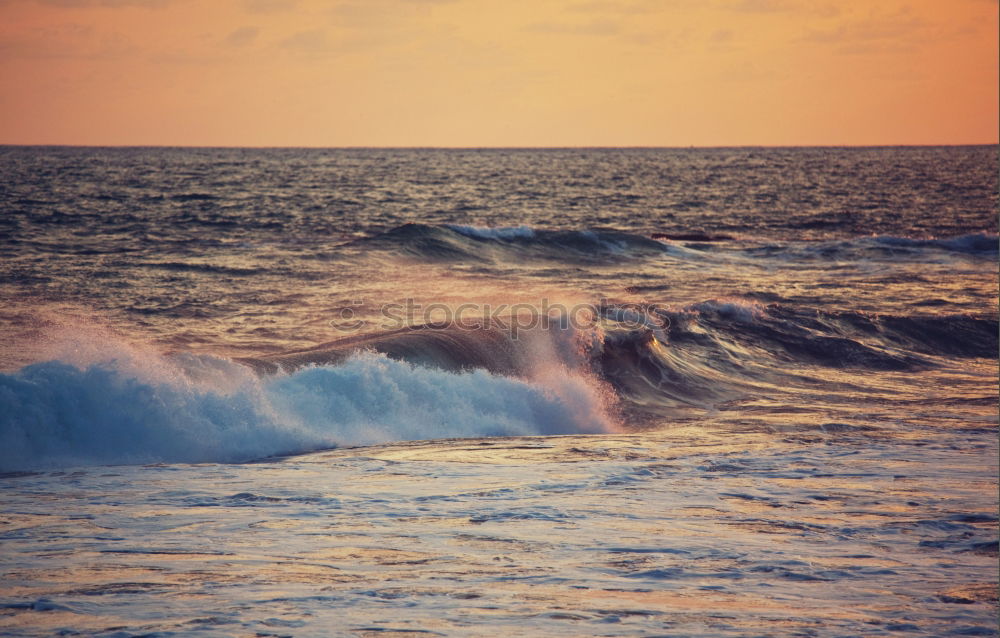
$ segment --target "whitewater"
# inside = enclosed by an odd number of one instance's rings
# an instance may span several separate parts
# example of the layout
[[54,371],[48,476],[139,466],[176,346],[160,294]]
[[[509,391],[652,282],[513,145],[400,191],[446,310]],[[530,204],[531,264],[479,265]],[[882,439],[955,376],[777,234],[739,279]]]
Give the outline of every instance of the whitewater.
[[0,500],[0,633],[7,635],[100,635],[488,636],[997,635],[997,151],[995,147],[478,150],[128,149],[0,148]]

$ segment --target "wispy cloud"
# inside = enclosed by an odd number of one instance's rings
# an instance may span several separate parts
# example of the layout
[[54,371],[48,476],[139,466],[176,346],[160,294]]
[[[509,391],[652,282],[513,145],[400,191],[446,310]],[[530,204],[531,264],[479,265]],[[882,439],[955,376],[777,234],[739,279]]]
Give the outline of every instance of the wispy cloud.
[[458,0],[346,0],[332,5],[329,9],[329,13],[337,23],[344,26],[364,28],[392,28],[406,23],[415,16],[426,15],[433,10],[435,6],[452,4]]
[[245,10],[251,13],[273,13],[286,11],[290,11],[296,7],[297,0],[243,0],[243,6]]
[[335,52],[334,44],[323,29],[311,29],[297,32],[279,41],[278,47],[290,52],[313,57],[330,55]]
[[619,15],[641,14],[650,12],[657,8],[657,5],[646,0],[634,0],[626,2],[613,0],[590,0],[569,5],[567,11],[574,13],[595,13]]
[[527,31],[539,33],[574,35],[595,36],[601,36],[616,35],[620,33],[620,27],[618,23],[610,20],[594,20],[584,23],[565,23],[545,21],[530,24],[525,27]]
[[803,1],[799,0],[721,0],[715,7],[721,10],[751,15],[786,14],[793,14],[823,17],[834,17],[841,14],[842,10],[841,6],[831,2],[818,2],[814,0]]
[[864,53],[909,50],[928,41],[932,35],[928,31],[929,25],[919,17],[912,14],[909,8],[905,7],[892,14],[871,14],[865,18],[846,21],[830,28],[809,30],[801,39],[806,42],[839,46],[838,51],[844,53]]
[[732,10],[751,13],[770,13],[796,10],[801,6],[787,0],[737,0],[723,3],[722,7]]
[[63,8],[111,7],[135,7],[158,8],[166,6],[173,0],[36,0],[37,3],[49,6]]
[[245,26],[236,29],[229,33],[225,39],[225,44],[234,47],[243,47],[252,44],[257,38],[259,31],[258,27],[249,26]]
[[731,43],[733,39],[733,31],[729,29],[719,29],[710,34],[709,39],[710,42],[717,45],[727,45]]
[[103,60],[119,58],[134,54],[139,49],[129,37],[116,31],[98,34],[90,25],[66,24],[51,27],[37,28],[18,35],[11,35],[0,41],[0,55],[7,58],[24,58],[45,59],[70,58],[84,60]]

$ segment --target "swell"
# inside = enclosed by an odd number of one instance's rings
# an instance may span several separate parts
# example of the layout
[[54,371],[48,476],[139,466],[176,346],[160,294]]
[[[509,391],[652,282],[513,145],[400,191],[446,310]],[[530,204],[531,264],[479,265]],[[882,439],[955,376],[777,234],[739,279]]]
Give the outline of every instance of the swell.
[[[765,305],[739,300],[712,300],[680,308],[644,307],[630,310],[644,317],[644,329],[612,329],[606,333],[598,367],[628,406],[644,411],[669,416],[678,406],[693,406],[710,409],[745,396],[778,397],[791,387],[831,395],[863,389],[870,377],[882,373],[916,373],[954,364],[961,358],[997,359],[999,322],[995,316],[891,316],[849,311],[825,312],[810,308]],[[801,396],[789,401],[808,411],[808,401]]]
[[[740,345],[727,357],[735,363],[751,358],[746,352],[749,348],[774,360],[843,369],[894,370],[921,369],[935,364],[929,357],[964,357],[997,358],[999,321],[995,315],[891,315],[849,311],[824,311],[813,308],[775,304],[764,305],[744,299],[710,300],[678,308],[644,305],[607,305],[599,308],[601,351],[617,357],[616,349],[632,349],[654,337],[660,346],[708,347],[700,358],[709,359],[725,350],[723,344]],[[430,324],[340,339],[311,348],[239,360],[262,372],[271,373],[309,365],[338,363],[357,350],[373,350],[393,358],[454,371],[481,368],[497,374],[520,375],[533,363],[529,352],[539,347],[538,329],[516,338],[509,334],[510,323],[483,321],[450,326]],[[581,351],[577,345],[585,333],[553,320],[543,339],[564,362]],[[592,346],[586,356],[593,360],[598,349]]]
[[520,261],[560,261],[572,263],[597,263],[633,258],[653,258],[666,255],[674,258],[703,259],[705,252],[736,251],[750,257],[792,260],[818,260],[825,259],[906,261],[953,256],[996,259],[1000,240],[995,233],[975,233],[945,238],[917,238],[890,236],[866,236],[834,241],[799,241],[765,242],[728,235],[689,231],[668,233],[656,231],[645,234],[606,229],[550,230],[527,227],[489,228],[451,224],[441,226],[408,223],[372,237],[355,241],[354,245],[426,261],[506,263]]
[[702,333],[715,341],[726,340],[761,349],[780,359],[830,367],[884,370],[904,370],[932,365],[924,356],[997,358],[998,322],[996,315],[894,315],[847,311],[824,311],[808,307],[773,304],[765,305],[738,300],[712,300],[675,310],[652,308],[648,311],[670,322],[670,337],[676,340],[699,340]]
[[997,233],[973,233],[958,236],[938,238],[915,238],[899,236],[867,236],[835,241],[806,241],[766,242],[759,244],[749,243],[742,251],[750,257],[773,258],[788,261],[813,261],[820,260],[909,262],[927,260],[937,261],[956,258],[996,260],[1000,243]]
[[661,255],[672,250],[669,245],[650,237],[613,230],[552,230],[534,229],[524,226],[512,228],[485,228],[457,225],[436,226],[410,223],[356,243],[367,248],[374,248],[405,256],[431,261],[503,262],[512,260],[559,261],[586,263],[617,258]]
[[600,321],[588,330],[576,330],[555,321],[548,331],[537,330],[512,337],[502,324],[483,323],[460,326],[429,325],[342,339],[304,350],[239,360],[265,374],[312,365],[337,364],[359,350],[373,351],[397,359],[455,372],[481,368],[504,376],[531,377],[538,368],[539,352],[542,359],[587,372],[611,388],[627,409],[638,408],[666,414],[679,406],[711,406],[751,392],[802,380],[812,370],[838,370],[858,372],[920,372],[960,358],[997,358],[999,325],[996,316],[875,315],[851,311],[824,312],[813,308],[758,304],[740,300],[711,300],[679,308],[609,305],[599,309]]

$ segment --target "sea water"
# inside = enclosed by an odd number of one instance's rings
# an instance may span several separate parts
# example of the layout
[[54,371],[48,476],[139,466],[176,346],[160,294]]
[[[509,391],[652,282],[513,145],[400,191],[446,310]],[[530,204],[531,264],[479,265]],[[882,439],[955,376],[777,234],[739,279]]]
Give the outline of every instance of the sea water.
[[0,631],[15,635],[598,635],[997,635],[997,147],[733,149],[392,150],[4,148],[0,148],[0,335]]

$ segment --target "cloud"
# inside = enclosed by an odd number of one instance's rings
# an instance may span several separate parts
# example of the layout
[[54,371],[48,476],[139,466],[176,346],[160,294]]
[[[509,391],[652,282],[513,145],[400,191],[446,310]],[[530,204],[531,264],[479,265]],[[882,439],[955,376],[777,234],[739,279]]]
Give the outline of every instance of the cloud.
[[374,28],[393,28],[400,25],[405,25],[416,16],[429,14],[435,6],[452,3],[457,0],[351,0],[344,2],[340,2],[329,8],[329,13],[339,24],[349,26],[369,29]]
[[128,36],[118,32],[96,33],[90,25],[66,24],[41,28],[35,28],[17,35],[12,35],[0,41],[0,55],[9,58],[36,59],[68,59],[95,60],[118,59],[137,53],[138,48]]
[[230,46],[237,47],[242,47],[253,43],[256,39],[259,33],[259,28],[250,26],[246,26],[235,29],[225,39],[225,43]]
[[528,31],[539,33],[596,36],[616,35],[621,31],[618,23],[608,20],[594,20],[587,23],[577,24],[546,22],[538,22],[530,24],[524,29]]
[[719,44],[725,44],[731,42],[733,38],[733,32],[728,29],[720,29],[715,31],[710,35],[709,40],[714,43]]
[[102,7],[134,7],[157,8],[164,7],[173,0],[36,0],[37,3],[60,8],[83,8],[99,6]]
[[799,0],[721,0],[716,8],[748,14],[758,14],[762,15],[783,13],[792,14],[811,15],[821,17],[834,17],[840,15],[841,7],[833,3],[812,1],[806,2]]
[[727,2],[723,7],[733,10],[751,13],[769,13],[793,10],[799,8],[787,0],[740,0],[737,2]]
[[808,42],[842,44],[905,43],[915,44],[926,29],[927,23],[904,9],[892,15],[870,16],[865,19],[845,22],[833,28],[822,30],[810,30],[802,39]]
[[271,13],[287,11],[295,8],[297,0],[243,0],[243,5],[245,10],[251,13]]
[[398,7],[429,5],[452,4],[460,0],[366,0],[364,4],[375,6],[380,5],[386,7]]
[[647,13],[653,10],[654,6],[649,1],[637,0],[630,2],[625,2],[610,0],[591,0],[570,5],[567,10],[571,12],[582,13],[627,14],[636,14]]
[[279,42],[278,46],[282,49],[295,53],[313,56],[325,55],[333,52],[333,48],[329,40],[325,31],[321,29],[311,29],[297,32]]

